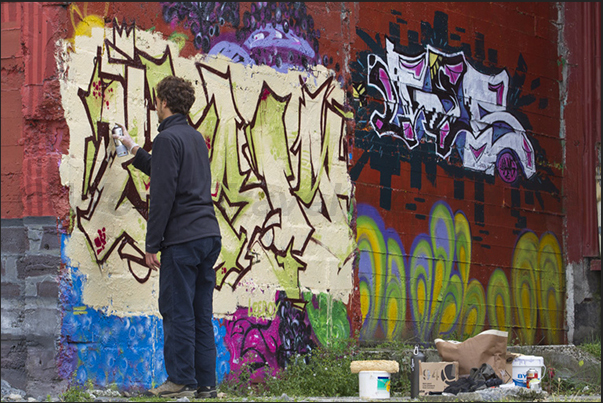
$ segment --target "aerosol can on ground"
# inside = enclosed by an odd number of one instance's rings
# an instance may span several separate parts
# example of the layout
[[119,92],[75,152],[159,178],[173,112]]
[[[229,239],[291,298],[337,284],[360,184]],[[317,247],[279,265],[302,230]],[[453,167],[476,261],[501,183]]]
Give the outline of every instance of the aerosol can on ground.
[[411,359],[411,398],[415,398],[419,395],[420,375],[420,362],[425,362],[425,355],[419,351],[419,347],[420,346],[416,345]]

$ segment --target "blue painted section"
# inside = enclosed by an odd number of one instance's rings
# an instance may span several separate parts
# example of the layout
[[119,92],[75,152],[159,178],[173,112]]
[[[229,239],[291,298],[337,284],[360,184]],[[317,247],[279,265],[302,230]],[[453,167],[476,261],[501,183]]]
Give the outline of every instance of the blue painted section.
[[164,368],[163,353],[163,333],[162,320],[154,316],[144,316],[120,317],[107,314],[84,305],[82,301],[83,289],[87,277],[81,273],[77,267],[67,266],[67,271],[70,275],[70,279],[62,279],[61,286],[63,317],[61,333],[63,342],[77,354],[70,363],[63,363],[63,365],[72,365],[71,372],[76,384],[84,385],[89,379],[98,387],[107,387],[114,384],[119,390],[137,390],[148,389],[164,382],[168,378]]
[[[76,384],[83,385],[90,380],[95,386],[104,388],[114,385],[120,390],[145,390],[163,383],[167,378],[164,365],[163,352],[163,332],[162,319],[155,316],[139,316],[119,317],[85,306],[82,299],[86,277],[78,268],[70,265],[70,260],[62,253],[62,258],[67,267],[60,281],[60,292],[63,315],[61,334],[62,349],[67,352],[59,363],[61,374]],[[225,345],[226,327],[214,318],[214,329],[218,354],[217,379],[219,383],[230,370],[230,354]],[[68,236],[63,235],[62,246],[63,251]]]
[[216,368],[216,378],[218,385],[222,382],[224,378],[230,371],[231,354],[227,347],[226,341],[227,333],[226,319],[222,319],[218,320],[214,318],[213,320],[214,330],[214,335],[216,342],[217,357]]

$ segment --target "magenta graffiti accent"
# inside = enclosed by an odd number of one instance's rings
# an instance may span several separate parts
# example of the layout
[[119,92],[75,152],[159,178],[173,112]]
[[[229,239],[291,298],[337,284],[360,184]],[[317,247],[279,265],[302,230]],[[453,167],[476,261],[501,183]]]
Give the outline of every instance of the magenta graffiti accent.
[[264,369],[269,369],[268,374],[273,374],[277,369],[286,367],[292,358],[307,354],[315,348],[316,344],[312,335],[312,329],[305,310],[296,308],[283,292],[279,292],[276,297],[277,310],[274,319],[267,319],[256,317],[249,317],[249,308],[238,308],[232,318],[223,322],[226,329],[225,344],[230,353],[230,365],[231,373],[236,375],[244,365],[249,367],[253,370],[252,379],[260,381],[265,374]]
[[499,158],[498,167],[499,173],[504,182],[510,183],[514,182],[518,176],[518,167],[514,157],[511,152],[504,152]]
[[443,148],[445,144],[446,139],[448,136],[450,132],[450,126],[448,122],[447,122],[441,127],[440,132],[440,147]]
[[387,74],[383,69],[379,69],[379,77],[381,80],[387,92],[387,96],[389,101],[393,100],[392,90],[390,85],[389,78]]
[[[225,321],[226,332],[225,343],[230,353],[230,368],[232,372],[236,373],[241,370],[243,365],[249,365],[255,370],[265,367],[278,368],[277,359],[276,359],[279,337],[278,333],[279,323],[278,319],[274,320],[266,320],[261,318],[249,317],[247,308],[238,308],[231,320]],[[258,375],[262,371],[257,371]]]
[[527,163],[529,167],[532,167],[532,157],[531,159],[532,153],[532,149],[524,137],[523,142],[523,148],[528,156],[528,161]]
[[503,96],[505,87],[503,82],[494,85],[492,84],[488,84],[488,90],[496,92],[497,96],[496,99],[497,105],[503,105]]
[[471,146],[471,150],[477,161],[480,158],[484,151],[486,146],[484,144],[483,146],[477,149],[476,149]]
[[424,65],[424,60],[421,59],[418,63],[413,64],[409,63],[404,62],[406,61],[400,60],[400,62],[401,66],[408,70],[413,72],[414,76],[415,80],[416,79],[420,78]]
[[407,122],[404,122],[403,125],[405,137],[408,139],[413,139],[415,135],[414,134],[413,128],[411,124]]
[[449,77],[452,84],[456,84],[456,83],[463,72],[463,65],[464,64],[461,63],[454,65],[449,65],[445,66],[445,74]]

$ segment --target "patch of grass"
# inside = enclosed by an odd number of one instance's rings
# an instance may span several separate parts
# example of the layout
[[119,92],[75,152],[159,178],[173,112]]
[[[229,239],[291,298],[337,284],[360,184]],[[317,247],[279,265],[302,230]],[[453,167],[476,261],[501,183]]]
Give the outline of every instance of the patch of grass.
[[584,396],[601,394],[601,376],[600,367],[595,367],[591,366],[582,368],[568,377],[558,376],[555,368],[551,367],[547,369],[547,375],[542,378],[542,388],[553,396],[566,396],[577,395]]
[[217,391],[232,396],[248,396],[254,392],[252,389],[252,378],[256,372],[256,368],[254,364],[250,362],[243,362],[237,370],[231,370],[217,387]]
[[403,341],[386,341],[381,343],[374,347],[371,358],[365,359],[388,360],[393,360],[399,362],[399,372],[391,374],[390,391],[392,395],[410,395],[411,384],[410,381],[411,377],[410,366],[412,354],[414,348],[414,344],[409,344]]
[[594,395],[600,395],[601,391],[600,385],[595,385],[582,381],[578,381],[571,378],[563,378],[559,377],[552,379],[545,377],[542,382],[543,389],[553,396],[566,396],[579,395],[583,396]]
[[325,346],[318,347],[309,354],[293,356],[284,368],[275,369],[267,368],[258,369],[251,364],[243,364],[238,371],[232,371],[218,387],[218,391],[225,393],[229,396],[280,396],[284,394],[290,397],[296,396],[300,397],[315,396],[320,397],[357,396],[359,388],[358,374],[352,374],[350,370],[351,361],[368,358],[360,349],[358,341],[354,339],[334,340]]
[[75,385],[70,387],[66,392],[60,395],[60,401],[65,402],[89,402],[94,401],[90,395],[85,387],[79,385]]
[[583,351],[588,353],[594,356],[595,359],[601,360],[601,341],[600,337],[596,337],[591,340],[592,341],[585,342],[577,346],[577,347]]
[[[90,402],[94,400],[88,391],[94,386],[91,380],[86,381],[85,385],[78,384],[74,377],[72,379],[71,385],[65,393],[59,395],[60,401],[67,402]],[[47,396],[50,397],[50,395]]]
[[331,343],[327,346],[316,348],[311,355],[303,356],[297,356],[286,367],[272,376],[267,376],[265,380],[266,391],[263,393],[278,397],[284,393],[290,396],[324,396],[328,397],[353,396],[358,395],[359,385],[358,374],[352,374],[350,370],[351,361],[364,359],[363,354],[360,350],[356,340],[351,339]]

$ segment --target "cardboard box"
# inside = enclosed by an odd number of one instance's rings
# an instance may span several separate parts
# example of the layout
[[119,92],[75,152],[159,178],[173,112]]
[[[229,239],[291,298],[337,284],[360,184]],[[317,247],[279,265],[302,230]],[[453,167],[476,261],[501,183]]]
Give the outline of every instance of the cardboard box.
[[420,369],[419,384],[419,395],[427,395],[431,392],[441,393],[451,383],[458,380],[459,371],[458,362],[454,361],[455,362],[420,362],[419,369]]
[[506,359],[506,365],[505,370],[501,370],[501,374],[497,374],[503,381],[503,383],[512,383],[513,381],[512,377],[513,371],[513,360],[518,357],[522,355],[523,354],[508,352],[507,350]]

